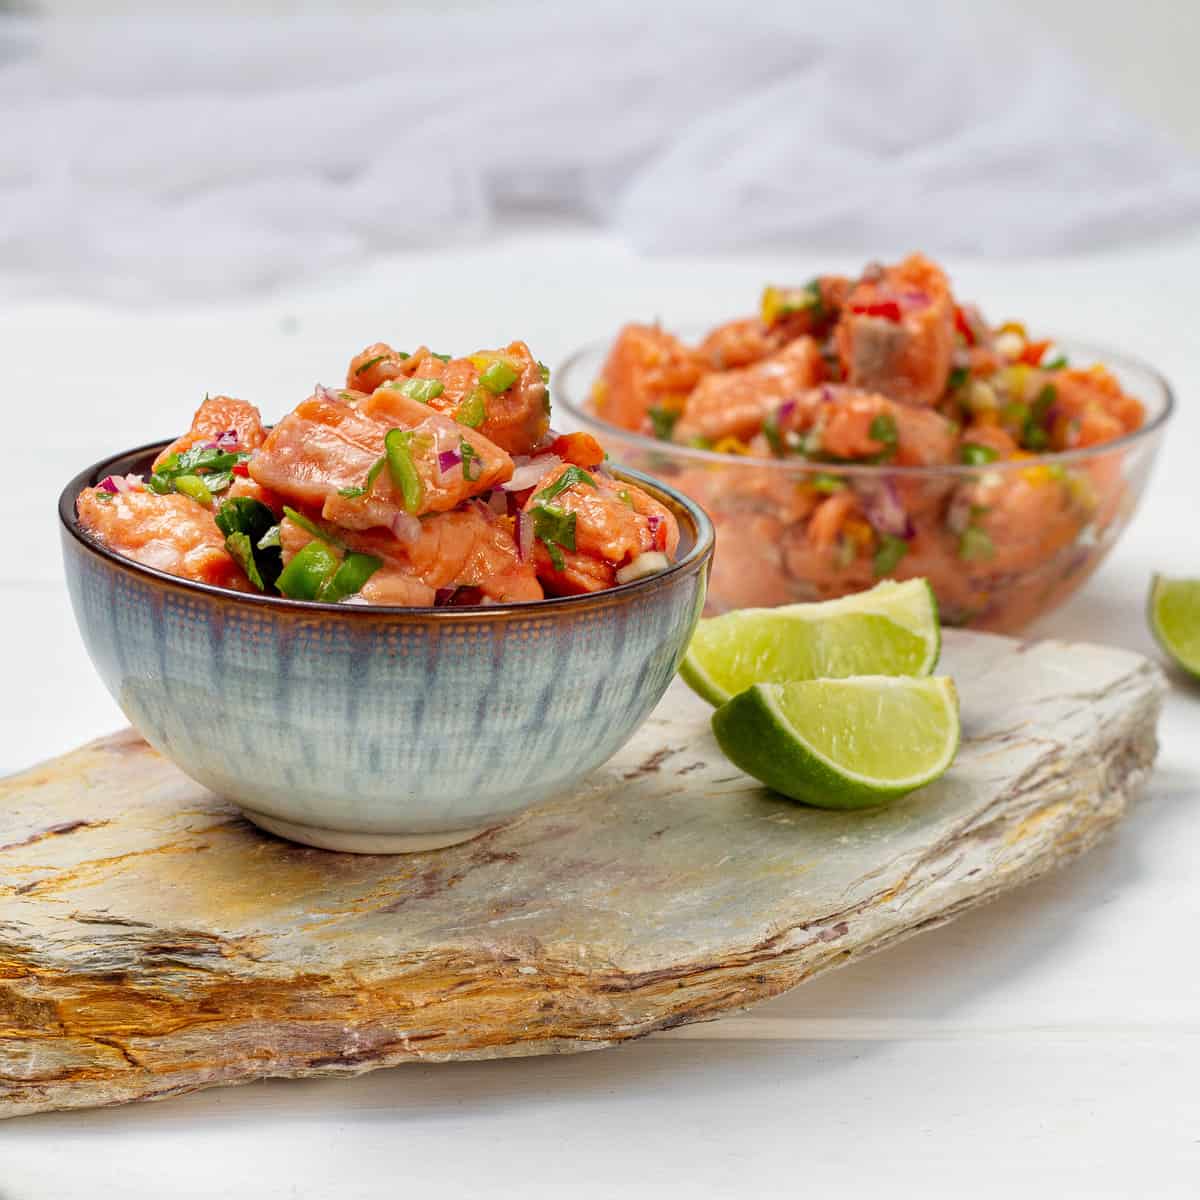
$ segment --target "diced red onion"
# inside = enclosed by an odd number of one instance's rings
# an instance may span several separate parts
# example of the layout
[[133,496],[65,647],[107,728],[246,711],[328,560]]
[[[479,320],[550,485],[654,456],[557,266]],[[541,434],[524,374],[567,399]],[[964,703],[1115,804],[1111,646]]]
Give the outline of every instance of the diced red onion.
[[666,532],[662,517],[656,514],[650,514],[647,518],[648,529],[652,537],[655,548],[661,550],[665,548],[666,542]]
[[547,474],[562,464],[562,459],[555,455],[541,455],[521,463],[514,457],[515,470],[510,480],[500,486],[506,491],[521,491],[534,486]]
[[775,419],[778,424],[782,424],[787,421],[794,412],[796,407],[796,400],[790,400],[781,405],[775,412]]
[[518,511],[516,515],[516,525],[515,529],[518,557],[520,561],[525,562],[531,557],[533,549],[533,526],[532,521],[528,515],[522,511]]
[[507,515],[508,509],[509,498],[503,490],[497,488],[490,493],[487,503],[491,511],[498,516],[503,516]]
[[462,461],[461,453],[457,449],[443,450],[438,455],[438,462],[439,470],[443,476],[450,472],[453,468],[460,465]]
[[214,449],[226,451],[234,451],[240,446],[240,437],[236,430],[230,429],[218,434],[211,440],[203,444],[203,449]]
[[124,494],[141,487],[143,483],[143,476],[139,474],[130,474],[122,476],[109,475],[95,486],[111,494]]
[[314,387],[314,396],[329,401],[341,401],[340,393],[319,383]]
[[445,587],[436,589],[434,599],[434,606],[438,607],[442,607],[451,605],[457,592],[457,587]]
[[409,513],[402,511],[397,511],[391,518],[390,527],[393,534],[401,542],[410,545],[416,542],[420,537],[422,530],[421,522]]
[[914,529],[892,480],[885,478],[863,498],[864,509],[868,520],[876,531],[891,536],[907,539],[913,537]]

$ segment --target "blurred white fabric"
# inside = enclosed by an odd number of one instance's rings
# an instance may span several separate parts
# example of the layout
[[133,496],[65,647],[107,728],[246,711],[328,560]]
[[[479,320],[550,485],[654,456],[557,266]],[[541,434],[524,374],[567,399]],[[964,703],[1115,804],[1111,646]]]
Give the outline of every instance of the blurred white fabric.
[[70,25],[0,18],[0,274],[36,292],[69,292],[135,300],[255,291],[396,248],[481,235],[514,210],[548,212],[609,223],[645,252],[701,252],[761,244],[877,253],[905,248],[998,255],[1084,249],[1159,233],[1200,219],[1200,169],[1165,138],[1109,103],[1070,61],[1049,46],[987,41],[938,0],[885,7],[863,1],[708,6],[639,2],[396,14],[233,20],[190,15]]

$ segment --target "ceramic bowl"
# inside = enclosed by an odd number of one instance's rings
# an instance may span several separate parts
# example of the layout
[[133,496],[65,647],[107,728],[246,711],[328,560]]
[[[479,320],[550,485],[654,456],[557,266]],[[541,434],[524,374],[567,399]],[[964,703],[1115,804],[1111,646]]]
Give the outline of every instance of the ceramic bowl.
[[80,531],[74,507],[79,491],[108,475],[142,471],[162,446],[157,444],[116,456],[81,471],[65,488],[59,502],[65,573],[81,636],[103,682],[137,731],[192,779],[237,804],[249,819],[268,831],[315,847],[364,853],[391,853],[442,847],[466,840],[534,803],[569,789],[621,747],[660,699],[675,673],[703,607],[715,534],[702,509],[679,494],[635,472],[621,473],[673,510],[682,531],[679,558],[666,572],[598,594],[488,607],[432,608],[344,606],[251,596],[181,579],[117,556]]
[[[1090,577],[1125,531],[1142,496],[1174,406],[1171,387],[1157,370],[1127,355],[1067,338],[1054,343],[1075,365],[1102,362],[1145,407],[1145,424],[1133,433],[1099,446],[972,466],[958,464],[922,467],[829,463],[725,454],[659,440],[612,425],[598,413],[593,388],[609,351],[609,342],[586,346],[554,370],[556,411],[570,426],[593,432],[621,464],[650,473],[702,505],[714,522],[719,540],[708,597],[709,612],[830,599],[871,587],[881,578],[927,577],[937,597],[943,623],[999,632],[1017,632],[1060,605]],[[858,496],[867,513],[877,510],[883,496],[911,528],[906,553],[889,566],[868,555],[843,556],[844,544],[819,549],[807,531],[811,509],[796,501],[813,482],[832,473]],[[964,541],[962,519],[981,520],[989,540]],[[977,497],[982,518],[971,517]]]

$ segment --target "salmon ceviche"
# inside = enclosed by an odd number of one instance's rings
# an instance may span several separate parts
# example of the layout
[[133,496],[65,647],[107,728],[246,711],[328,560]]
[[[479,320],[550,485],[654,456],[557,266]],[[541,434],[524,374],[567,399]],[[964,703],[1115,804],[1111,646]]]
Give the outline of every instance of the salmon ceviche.
[[[728,455],[728,468],[706,456],[662,454],[658,470],[707,508],[719,531],[712,595],[722,609],[827,598],[870,587],[880,576],[929,578],[949,622],[1016,628],[1045,603],[1045,591],[1090,563],[1078,542],[1099,537],[1127,499],[1117,456],[1054,456],[1116,442],[1145,423],[1144,407],[1104,365],[1076,365],[1053,343],[1012,322],[992,327],[975,305],[957,299],[942,268],[915,253],[895,265],[869,264],[857,278],[824,274],[799,287],[767,286],[757,315],[729,321],[692,344],[656,325],[630,324],[620,331],[593,386],[590,411],[611,425],[668,443]],[[1025,597],[1013,600],[1012,581],[1027,576]],[[648,449],[643,465],[656,469]]]
[[81,492],[76,505],[79,524],[93,539],[122,556],[186,579],[241,591],[301,600],[373,605],[450,606],[520,602],[603,590],[665,570],[676,554],[680,534],[674,514],[647,492],[611,474],[601,445],[589,433],[560,435],[550,428],[549,372],[522,342],[456,359],[422,347],[408,354],[380,342],[351,360],[344,388],[319,387],[269,430],[253,403],[225,396],[205,397],[188,431],[157,455],[148,474],[106,478]]

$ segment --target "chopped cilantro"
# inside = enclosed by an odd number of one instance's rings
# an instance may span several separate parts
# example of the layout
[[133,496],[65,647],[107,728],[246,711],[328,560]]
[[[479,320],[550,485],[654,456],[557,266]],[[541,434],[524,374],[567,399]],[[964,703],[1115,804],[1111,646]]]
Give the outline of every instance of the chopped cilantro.
[[597,485],[593,477],[581,468],[575,465],[570,465],[555,482],[535,494],[535,499],[541,501],[553,500],[564,491],[578,483],[586,483],[595,489]]
[[964,443],[961,448],[960,457],[962,463],[974,466],[984,465],[996,461],[999,457],[999,452],[993,448],[985,445],[974,443]]
[[994,546],[990,537],[985,531],[974,526],[970,526],[962,534],[959,542],[958,553],[959,558],[965,561],[971,561],[991,558],[994,554]]
[[226,536],[225,545],[226,550],[242,569],[252,585],[260,591],[266,591],[266,586],[255,559],[251,541],[245,532],[235,532]]
[[894,417],[889,413],[880,413],[871,420],[868,432],[870,438],[887,446],[895,446],[898,441],[898,431]]
[[568,512],[552,504],[537,504],[530,510],[534,523],[534,534],[544,544],[556,570],[561,571],[565,568],[565,559],[559,547],[574,551],[576,547],[576,514]]
[[670,441],[676,424],[680,416],[680,412],[653,405],[646,411],[651,423],[655,437],[661,440]]
[[818,492],[829,494],[843,490],[846,486],[845,482],[838,476],[825,473],[817,473],[811,480],[811,486]]
[[904,539],[887,534],[880,534],[879,543],[873,558],[873,570],[876,578],[892,572],[908,551],[908,544]]

